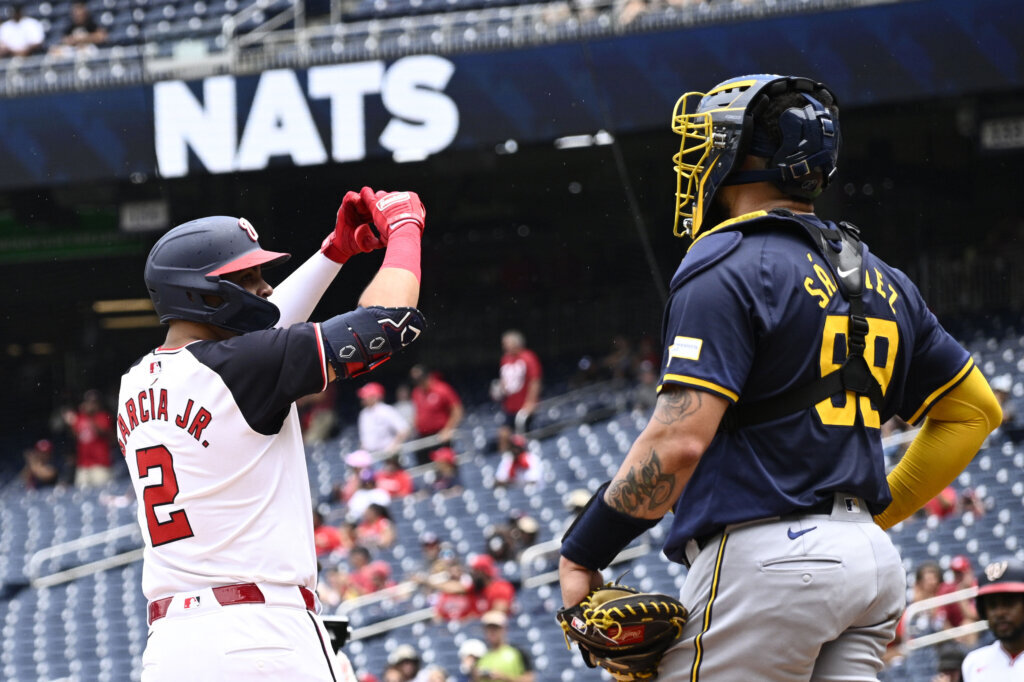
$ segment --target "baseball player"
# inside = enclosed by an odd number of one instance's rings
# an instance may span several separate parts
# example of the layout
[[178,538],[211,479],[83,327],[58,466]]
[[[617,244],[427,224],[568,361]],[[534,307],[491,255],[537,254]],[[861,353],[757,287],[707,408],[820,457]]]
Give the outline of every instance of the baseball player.
[[[660,680],[769,680],[781,682],[875,680],[905,601],[905,575],[897,552],[884,531],[920,507],[960,473],[1001,418],[998,403],[968,353],[939,325],[910,279],[869,252],[854,227],[817,218],[812,202],[835,176],[840,137],[837,100],[824,85],[805,78],[757,75],[726,80],[707,93],[686,93],[677,104],[672,127],[683,139],[674,159],[678,176],[677,217],[693,242],[674,276],[663,325],[664,347],[658,399],[652,417],[610,483],[600,489],[563,539],[560,575],[564,604],[577,605],[601,580],[600,571],[630,542],[671,510],[675,511],[664,548],[667,557],[690,568],[679,599],[690,614],[678,640],[659,662]],[[887,481],[879,426],[896,414],[923,428]]]
[[964,660],[962,666],[962,682],[1011,682],[1024,680],[1024,617],[1024,563],[1012,557],[994,561],[986,566],[980,580],[976,603],[979,616],[988,620],[989,629],[997,640],[993,643],[970,652]]
[[[425,323],[417,305],[420,287],[420,242],[425,212],[415,193],[378,192],[365,188],[345,195],[335,227],[319,250],[275,290],[264,280],[263,270],[285,261],[290,255],[261,249],[255,227],[244,218],[217,216],[195,220],[172,229],[157,242],[146,261],[145,280],[159,318],[169,326],[164,344],[137,360],[122,378],[116,423],[118,443],[128,465],[139,503],[138,516],[145,540],[142,588],[148,602],[149,639],[143,658],[142,679],[147,682],[194,680],[355,680],[336,669],[330,641],[317,614],[316,563],[309,483],[295,399],[326,388],[329,382],[365,374],[419,337]],[[325,290],[351,255],[386,247],[383,264],[361,295],[357,309],[318,323],[305,322]]]

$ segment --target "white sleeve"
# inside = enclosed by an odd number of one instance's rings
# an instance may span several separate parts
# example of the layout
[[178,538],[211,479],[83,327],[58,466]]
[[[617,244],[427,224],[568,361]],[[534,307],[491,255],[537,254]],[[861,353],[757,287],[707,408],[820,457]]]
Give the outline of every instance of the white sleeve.
[[269,300],[279,308],[281,315],[276,328],[287,328],[294,324],[307,321],[328,287],[340,271],[342,265],[329,259],[318,251],[275,288]]

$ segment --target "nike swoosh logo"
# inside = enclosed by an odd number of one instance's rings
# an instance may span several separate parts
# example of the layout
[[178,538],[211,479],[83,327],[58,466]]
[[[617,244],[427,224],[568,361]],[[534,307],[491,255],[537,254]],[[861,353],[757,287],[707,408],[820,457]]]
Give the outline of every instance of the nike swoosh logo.
[[845,270],[837,268],[837,271],[840,276],[844,278],[857,271],[858,268],[855,267],[848,270]]
[[791,529],[787,529],[787,534],[790,540],[794,540],[803,535],[807,533],[816,529],[817,527],[813,527],[801,530],[795,532]]

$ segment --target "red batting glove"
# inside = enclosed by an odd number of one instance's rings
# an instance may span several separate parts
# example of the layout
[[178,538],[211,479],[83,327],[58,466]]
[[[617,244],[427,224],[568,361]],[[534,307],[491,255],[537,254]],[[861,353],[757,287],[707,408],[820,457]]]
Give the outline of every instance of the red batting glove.
[[363,205],[370,209],[373,223],[380,233],[382,241],[386,244],[393,233],[402,228],[414,225],[422,234],[425,218],[425,209],[417,194],[413,192],[374,192],[371,188],[363,187],[360,193]]
[[[367,252],[384,247],[386,242],[377,235],[372,226],[373,215],[359,194],[349,191],[345,196],[338,212],[335,229],[324,240],[320,249],[328,259],[341,264],[345,263],[349,258],[358,253]],[[363,189],[372,192],[368,187]]]

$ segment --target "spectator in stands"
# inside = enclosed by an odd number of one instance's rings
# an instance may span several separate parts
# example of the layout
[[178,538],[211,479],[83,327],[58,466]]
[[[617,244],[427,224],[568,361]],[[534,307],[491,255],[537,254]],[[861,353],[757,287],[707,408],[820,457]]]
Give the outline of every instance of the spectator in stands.
[[369,382],[356,392],[363,406],[358,417],[358,429],[361,448],[373,453],[387,453],[391,455],[398,453],[400,446],[410,436],[411,426],[394,407],[384,402],[385,389],[379,382]]
[[657,386],[659,378],[655,364],[645,360],[638,366],[636,382],[632,398],[632,409],[641,412],[646,416],[652,412],[657,399]]
[[359,544],[376,548],[390,548],[394,543],[396,538],[395,525],[386,506],[376,503],[370,503],[364,512],[356,529],[356,536]]
[[[937,589],[937,595],[944,595],[949,594],[977,586],[977,581],[970,558],[963,555],[956,555],[950,562],[950,570],[953,576],[952,580],[944,583]],[[942,619],[951,627],[958,627],[964,624],[972,623],[978,621],[978,616],[973,598],[965,598],[959,601],[939,607]],[[973,645],[977,637],[973,635],[966,638],[959,638],[963,644]]]
[[402,644],[395,648],[388,657],[388,664],[395,667],[402,675],[402,682],[425,682],[425,676],[421,676],[421,658],[419,652],[412,646],[408,644]]
[[600,360],[602,374],[612,381],[616,385],[621,385],[632,379],[634,355],[629,339],[624,334],[616,334],[612,340],[612,350]]
[[303,442],[307,445],[315,445],[328,439],[335,433],[338,423],[336,408],[337,384],[332,381],[324,391],[305,396],[296,401],[303,435]]
[[411,398],[411,388],[406,384],[399,384],[395,390],[395,401],[393,406],[408,424],[414,424],[416,410]]
[[937,646],[937,673],[930,682],[962,682],[961,668],[966,652],[961,645],[953,641],[947,641]]
[[390,664],[382,672],[381,682],[406,682],[405,677],[398,667]]
[[349,453],[345,458],[345,463],[348,467],[345,479],[335,490],[335,496],[339,502],[347,504],[351,498],[363,485],[361,473],[365,470],[369,470],[373,462],[372,457],[368,451],[360,449]]
[[345,588],[343,592],[343,599],[349,599],[374,592],[377,588],[378,579],[374,574],[379,571],[368,548],[361,545],[355,545],[349,553],[348,562],[349,570],[345,580]]
[[361,469],[359,474],[360,482],[360,488],[354,492],[347,502],[347,518],[358,523],[363,519],[365,513],[370,506],[376,504],[386,508],[390,504],[391,498],[387,492],[376,486],[374,473],[370,468]]
[[[902,657],[902,646],[910,634],[915,637],[937,632],[947,627],[945,616],[937,607],[915,614],[913,622],[908,622],[906,612],[901,618],[897,625],[895,636],[882,659],[890,664]],[[940,565],[933,561],[925,561],[919,565],[915,571],[913,584],[908,604],[916,603],[937,596],[939,587],[942,583],[943,572]]]
[[36,18],[24,15],[24,3],[17,2],[10,5],[10,17],[0,25],[0,58],[28,56],[42,51],[45,38],[45,31],[42,24]]
[[435,664],[426,667],[423,672],[424,678],[424,682],[449,682],[449,676],[444,668]]
[[410,371],[410,378],[413,383],[411,396],[415,411],[415,427],[419,437],[437,436],[438,441],[436,445],[416,452],[417,462],[422,465],[430,462],[433,450],[438,447],[450,447],[453,436],[464,415],[464,410],[461,400],[453,388],[437,375],[422,365],[414,365]]
[[105,485],[112,477],[111,458],[111,439],[113,435],[113,419],[110,413],[103,409],[99,391],[92,389],[86,391],[77,412],[68,410],[65,414],[65,419],[71,429],[76,445],[76,458],[75,485],[79,488]]
[[522,435],[512,434],[509,440],[509,449],[502,454],[495,473],[495,485],[501,487],[514,484],[534,484],[542,481],[543,468],[540,460],[528,447],[527,441]]
[[319,510],[313,509],[314,541],[317,559],[321,560],[335,553],[342,551],[345,541],[340,531],[333,526],[324,523],[324,518]]
[[[516,330],[507,330],[501,337],[502,356],[499,367],[499,380],[493,398],[501,400],[501,414],[502,422],[498,429],[497,450],[503,454],[510,451],[513,432],[520,425],[524,430],[528,430],[541,393],[542,381],[542,367],[537,355],[526,347],[525,338],[522,333]],[[526,421],[517,425],[517,417],[520,413]]]
[[459,658],[459,671],[454,677],[454,682],[475,682],[476,678],[476,670],[478,661],[487,653],[487,646],[483,641],[473,638],[467,640],[460,646],[458,654]]
[[533,682],[534,676],[532,661],[524,651],[507,642],[508,615],[502,611],[488,611],[480,617],[484,627],[484,637],[488,650],[477,663],[475,680],[482,682],[494,680],[504,682]]
[[58,480],[58,469],[53,460],[53,446],[50,440],[41,439],[24,452],[25,465],[20,474],[21,480],[27,489],[36,489],[54,486]]
[[486,554],[479,554],[470,559],[469,565],[471,584],[469,593],[473,600],[473,613],[478,616],[488,611],[494,611],[509,612],[512,608],[515,593],[515,589],[511,583],[500,576],[497,566],[493,558]]
[[431,493],[442,493],[446,495],[460,494],[463,489],[459,475],[457,460],[454,450],[450,447],[437,448],[430,456],[435,465],[435,469],[428,478],[427,490]]
[[1012,394],[1013,384],[1013,379],[1011,375],[1007,373],[995,377],[991,380],[990,384],[995,395],[1003,411],[1002,427],[1011,427],[1015,425],[1017,420],[1016,410],[1014,404],[1009,400]]
[[382,468],[376,475],[376,483],[377,487],[386,491],[393,500],[413,494],[415,486],[412,478],[408,472],[402,468],[397,455],[388,458],[383,463]]
[[536,519],[521,512],[513,512],[506,522],[496,525],[493,532],[487,539],[487,553],[498,562],[517,561],[524,549],[536,543],[539,530],[539,525]]
[[965,488],[958,493],[955,487],[951,485],[945,488],[937,495],[926,503],[923,508],[924,513],[929,516],[933,516],[941,520],[959,514],[969,511],[977,516],[984,514],[985,510],[984,504],[979,500],[973,490],[969,488]]
[[106,42],[108,35],[106,29],[96,24],[85,1],[77,1],[72,3],[70,9],[71,23],[65,30],[59,46],[55,46],[52,51],[61,54],[68,54],[75,51],[95,51],[97,46]]

